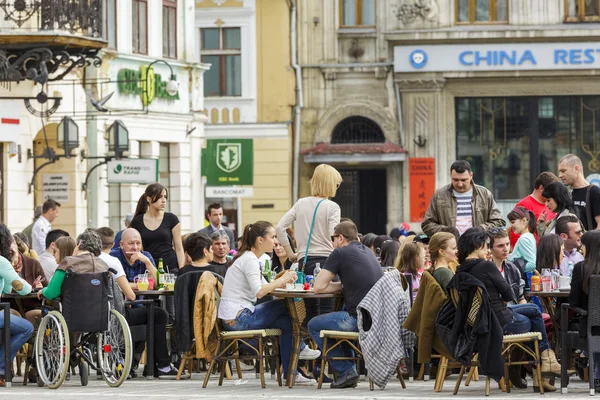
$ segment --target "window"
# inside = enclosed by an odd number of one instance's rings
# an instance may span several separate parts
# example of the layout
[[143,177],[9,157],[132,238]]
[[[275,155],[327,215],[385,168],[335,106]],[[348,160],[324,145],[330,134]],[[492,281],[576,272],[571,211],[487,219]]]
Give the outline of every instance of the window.
[[565,4],[565,21],[568,22],[595,21],[600,21],[600,0],[564,0]]
[[177,44],[176,40],[177,32],[176,16],[177,14],[177,0],[163,0],[163,57],[168,58],[177,58],[177,54],[176,50]]
[[143,54],[148,54],[147,33],[148,11],[147,0],[132,0],[132,39],[133,45],[132,49],[134,53]]
[[201,61],[212,65],[209,71],[206,72],[204,78],[204,95],[208,97],[231,96],[241,96],[241,35],[240,28],[203,28],[201,31]]
[[492,191],[505,215],[521,199],[527,196],[531,191],[531,184],[542,171],[556,172],[559,159],[570,153],[575,154],[582,159],[586,175],[600,172],[600,163],[598,159],[600,147],[600,138],[597,134],[600,130],[600,96],[551,96],[547,97],[522,97],[456,98],[456,129],[457,159],[464,159],[470,161],[474,174],[474,181],[478,184],[482,184]]
[[340,0],[340,25],[343,27],[356,27],[375,26],[375,0]]
[[354,116],[345,119],[338,123],[334,129],[331,140],[331,144],[354,143],[381,143],[385,142],[385,137],[380,127],[372,120],[364,117]]
[[104,13],[105,15],[103,36],[105,40],[107,40],[109,48],[116,49],[117,47],[117,23],[116,0],[104,0]]
[[508,0],[456,0],[456,19],[457,23],[473,24],[478,23],[506,23],[508,20]]

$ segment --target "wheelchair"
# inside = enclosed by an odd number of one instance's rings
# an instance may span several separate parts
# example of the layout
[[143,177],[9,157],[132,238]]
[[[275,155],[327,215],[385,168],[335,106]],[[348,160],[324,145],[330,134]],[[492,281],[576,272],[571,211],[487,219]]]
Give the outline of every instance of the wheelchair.
[[69,372],[70,367],[78,367],[82,386],[88,385],[90,370],[98,372],[110,387],[119,387],[127,378],[131,368],[133,353],[133,348],[130,330],[127,322],[121,313],[112,307],[112,293],[118,293],[110,272],[78,274],[67,272],[62,289],[62,298],[53,301],[53,305],[49,306],[44,299],[42,308],[43,312],[35,340],[34,349],[35,362],[38,374],[38,386],[47,386],[52,389],[57,389],[63,384]]

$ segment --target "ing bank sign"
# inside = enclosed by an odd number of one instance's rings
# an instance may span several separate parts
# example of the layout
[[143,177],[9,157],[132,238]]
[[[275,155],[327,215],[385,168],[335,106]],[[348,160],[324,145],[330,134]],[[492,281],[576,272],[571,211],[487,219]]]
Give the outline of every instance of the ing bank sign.
[[430,72],[473,71],[553,70],[570,69],[591,69],[600,67],[600,43],[588,42],[590,43],[565,43],[505,44],[471,45],[467,44],[453,45],[397,46],[394,49],[394,72]]

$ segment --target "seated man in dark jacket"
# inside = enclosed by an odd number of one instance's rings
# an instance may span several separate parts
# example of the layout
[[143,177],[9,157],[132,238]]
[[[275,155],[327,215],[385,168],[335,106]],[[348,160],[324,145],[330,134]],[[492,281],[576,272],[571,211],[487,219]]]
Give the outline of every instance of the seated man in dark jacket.
[[[456,272],[466,272],[478,279],[484,284],[491,300],[492,307],[498,319],[506,334],[517,334],[531,332],[539,332],[543,335],[540,344],[542,363],[542,372],[545,376],[549,374],[560,376],[561,368],[547,338],[542,316],[538,307],[530,303],[507,306],[507,302],[516,302],[514,292],[494,263],[486,260],[490,258],[490,237],[483,227],[474,227],[467,230],[460,238],[458,244],[458,257],[460,264]],[[537,375],[533,374],[534,378],[534,390],[539,389],[539,384],[535,379]],[[552,387],[544,383],[544,389],[551,391]]]

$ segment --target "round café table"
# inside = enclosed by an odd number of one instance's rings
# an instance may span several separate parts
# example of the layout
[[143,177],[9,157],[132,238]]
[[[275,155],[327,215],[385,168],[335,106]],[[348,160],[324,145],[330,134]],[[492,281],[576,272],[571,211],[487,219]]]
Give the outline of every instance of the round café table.
[[288,369],[288,374],[286,382],[289,388],[292,388],[295,382],[297,367],[299,359],[299,355],[302,339],[309,336],[308,332],[302,329],[301,323],[296,305],[295,298],[308,299],[335,298],[336,302],[334,310],[340,310],[343,302],[343,296],[342,292],[317,294],[312,291],[297,291],[295,290],[289,291],[282,289],[277,289],[268,294],[274,297],[284,299],[286,302],[289,314],[291,319],[293,331],[292,351],[290,358]]
[[[22,300],[31,299],[37,299],[37,292],[33,292],[26,295],[21,295],[17,293],[13,293],[3,294],[0,296],[2,300],[7,299],[9,299],[14,300],[17,306],[19,312],[24,318],[25,314],[25,311],[23,305]],[[41,305],[41,299],[40,302],[40,307]]]
[[559,322],[553,306],[552,305],[552,298],[567,298],[570,291],[556,290],[554,291],[545,292],[541,291],[529,291],[524,293],[525,298],[537,297],[539,298],[546,313],[549,315],[552,322],[553,330],[553,336],[554,348],[557,352],[559,347],[560,327]]

